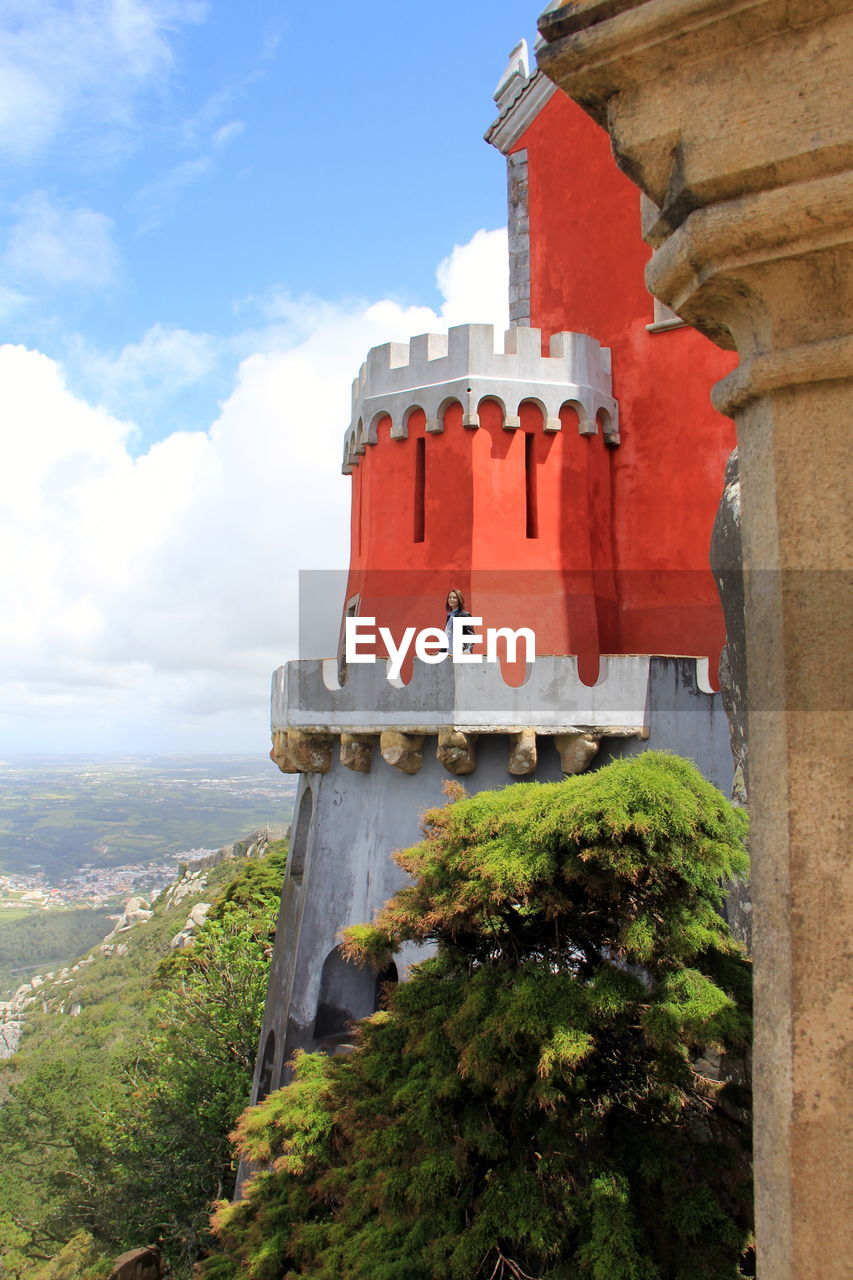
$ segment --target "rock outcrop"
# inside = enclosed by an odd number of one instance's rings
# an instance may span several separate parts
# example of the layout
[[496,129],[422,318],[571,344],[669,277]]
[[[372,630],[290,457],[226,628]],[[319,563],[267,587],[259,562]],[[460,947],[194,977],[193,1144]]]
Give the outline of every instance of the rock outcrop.
[[[0,1060],[5,1060],[11,1057],[17,1052],[24,1026],[24,1022],[11,1020],[0,1023]],[[0,1006],[0,1010],[9,1007],[9,1005]]]
[[112,931],[106,935],[104,941],[108,942],[118,933],[124,932],[137,924],[142,923],[150,919],[153,913],[150,908],[150,903],[144,898],[135,896],[128,899],[125,903],[123,911]]
[[207,918],[212,905],[211,903],[200,902],[193,907],[182,930],[170,940],[170,949],[177,949],[190,945],[198,928],[202,926]]

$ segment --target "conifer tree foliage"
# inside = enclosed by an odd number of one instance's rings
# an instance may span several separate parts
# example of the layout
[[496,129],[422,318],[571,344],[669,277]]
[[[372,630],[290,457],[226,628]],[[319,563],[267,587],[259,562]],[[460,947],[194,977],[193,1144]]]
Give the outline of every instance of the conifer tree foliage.
[[744,1093],[707,1077],[703,1053],[744,1058],[750,1038],[748,961],[719,913],[723,882],[746,875],[745,818],[684,759],[650,752],[556,784],[523,784],[462,799],[425,814],[423,843],[396,856],[414,880],[386,905],[374,923],[346,931],[348,956],[381,968],[404,941],[435,942],[436,953],[390,994],[387,1008],[359,1026],[356,1050],[349,1057],[298,1056],[292,1083],[243,1116],[237,1130],[241,1152],[263,1166],[240,1203],[219,1206],[214,1223],[223,1252],[203,1264],[206,1278],[349,1280],[729,1280],[742,1274],[740,1260],[750,1241],[749,1117]]

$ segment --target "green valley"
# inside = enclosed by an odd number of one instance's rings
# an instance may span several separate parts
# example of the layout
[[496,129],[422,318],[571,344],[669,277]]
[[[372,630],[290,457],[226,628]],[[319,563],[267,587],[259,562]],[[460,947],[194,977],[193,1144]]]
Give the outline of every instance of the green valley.
[[62,965],[87,951],[104,937],[111,929],[113,921],[108,908],[78,907],[34,911],[20,910],[6,911],[0,914],[0,1000],[4,1000],[11,992],[38,972]]

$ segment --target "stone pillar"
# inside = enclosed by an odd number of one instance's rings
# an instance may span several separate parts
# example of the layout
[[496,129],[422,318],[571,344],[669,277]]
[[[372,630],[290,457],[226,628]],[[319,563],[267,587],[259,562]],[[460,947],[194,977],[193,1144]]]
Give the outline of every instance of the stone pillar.
[[610,131],[617,162],[645,193],[644,232],[654,251],[646,277],[653,294],[721,345],[737,348],[741,365],[714,390],[714,404],[737,423],[742,491],[756,985],[755,1091],[758,1264],[760,1280],[838,1279],[847,1274],[853,1242],[845,1194],[850,1172],[850,1085],[843,1072],[851,1025],[843,982],[851,934],[847,768],[850,736],[850,622],[849,435],[853,412],[853,215],[853,5],[850,0],[556,0],[541,18],[541,69]]

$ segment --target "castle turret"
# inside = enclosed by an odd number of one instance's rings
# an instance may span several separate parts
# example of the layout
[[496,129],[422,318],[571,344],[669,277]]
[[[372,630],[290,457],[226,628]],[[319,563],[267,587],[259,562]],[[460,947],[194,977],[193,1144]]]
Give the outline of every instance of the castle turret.
[[496,627],[535,626],[539,652],[580,655],[585,671],[594,681],[599,653],[618,652],[610,547],[610,450],[619,445],[619,409],[612,395],[610,352],[587,334],[557,333],[544,347],[539,330],[517,327],[499,336],[487,325],[463,325],[444,335],[429,334],[372,350],[353,385],[352,422],[344,440],[344,471],[352,476],[352,534],[347,609],[394,627],[443,625],[444,600],[450,587],[460,588],[471,610]]
[[[572,197],[551,207],[540,193],[568,179],[547,172],[536,139],[560,105],[517,50],[497,93],[501,116],[491,134],[510,159],[511,330],[499,337],[489,325],[465,325],[372,349],[353,386],[352,419],[344,435],[343,468],[352,486],[351,558],[343,616],[399,638],[405,629],[443,628],[448,589],[460,590],[484,629],[534,630],[536,654],[512,654],[506,638],[491,652],[479,635],[466,662],[415,660],[397,663],[346,661],[344,651],[310,654],[277,670],[272,680],[273,758],[282,770],[301,775],[253,1095],[255,1101],[286,1078],[295,1048],[338,1050],[348,1042],[350,1023],[376,1009],[383,980],[402,978],[419,953],[405,950],[380,978],[347,964],[339,947],[340,929],[370,917],[405,880],[392,852],[417,841],[422,810],[443,803],[447,777],[461,776],[469,793],[526,780],[556,780],[651,746],[687,754],[724,791],[732,782],[727,723],[712,685],[724,629],[707,561],[708,540],[730,442],[708,418],[709,358],[673,317],[667,330],[637,310],[652,305],[641,280],[644,255],[633,188],[602,177],[606,137],[581,137],[571,163]],[[564,252],[555,229],[598,190],[607,196],[577,221],[586,240]],[[574,270],[577,279],[561,280],[563,323],[548,284],[551,253],[560,272]],[[667,334],[681,342],[681,356],[654,353]]]

